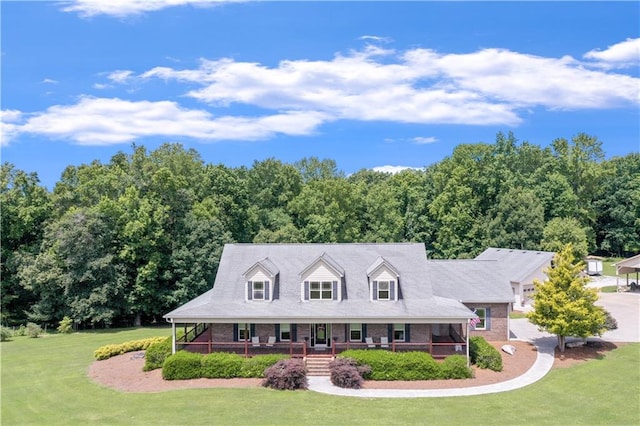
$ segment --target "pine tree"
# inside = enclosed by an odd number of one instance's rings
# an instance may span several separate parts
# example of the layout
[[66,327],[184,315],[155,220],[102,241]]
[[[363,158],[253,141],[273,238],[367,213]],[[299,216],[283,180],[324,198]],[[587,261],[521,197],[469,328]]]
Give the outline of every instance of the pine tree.
[[554,265],[546,270],[547,278],[544,282],[534,281],[535,291],[533,295],[533,311],[527,315],[530,322],[538,326],[542,330],[558,336],[558,347],[562,353],[565,348],[565,339],[568,335],[584,338],[595,335],[601,335],[605,330],[606,317],[604,309],[594,304],[598,298],[596,289],[586,288],[588,278],[580,275],[584,267],[583,262],[575,260],[572,245],[568,244],[554,257]]

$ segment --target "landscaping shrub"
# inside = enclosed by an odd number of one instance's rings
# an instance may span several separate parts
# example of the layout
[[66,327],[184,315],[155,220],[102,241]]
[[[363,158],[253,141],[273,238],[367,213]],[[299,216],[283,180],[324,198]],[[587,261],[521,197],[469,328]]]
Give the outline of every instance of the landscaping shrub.
[[383,380],[429,380],[439,378],[439,364],[434,360],[430,354],[423,352],[410,352],[396,353],[384,350],[349,350],[342,353],[339,357],[347,357],[354,358],[358,365],[367,365],[371,368],[371,372],[363,374],[364,379]]
[[470,338],[470,344],[469,349],[471,362],[480,368],[489,369],[496,371],[502,371],[503,367],[502,361],[502,357],[499,351],[491,345],[481,336],[474,336]]
[[371,369],[367,366],[358,366],[356,360],[352,358],[337,358],[329,364],[331,382],[335,385],[344,388],[357,389],[361,388],[364,381],[363,379],[363,375],[371,373]]
[[146,350],[145,355],[145,364],[142,371],[150,371],[156,369],[161,368],[166,358],[171,355],[172,351],[172,338],[168,337],[161,341],[150,344]]
[[242,358],[242,365],[238,377],[249,378],[264,378],[266,369],[272,366],[281,360],[288,359],[289,355],[279,354],[265,354],[251,357],[252,358]]
[[7,327],[1,326],[0,327],[0,341],[6,341],[10,340],[13,335],[13,333],[11,329]]
[[202,377],[209,378],[228,378],[239,377],[243,362],[243,357],[237,354],[219,352],[202,356]]
[[146,350],[151,344],[162,342],[166,340],[166,337],[154,337],[150,338],[125,342],[120,344],[112,344],[103,346],[94,351],[94,357],[98,360],[102,360],[107,359],[113,356],[120,355],[129,352],[142,350]]
[[162,377],[166,380],[183,380],[203,377],[202,360],[203,356],[197,353],[193,353],[186,351],[180,351],[166,358],[162,368]]
[[57,331],[64,334],[71,333],[73,330],[73,321],[70,317],[66,316],[59,322],[59,326],[57,327]]
[[279,361],[265,371],[265,378],[263,381],[263,386],[281,390],[287,390],[306,389],[308,385],[304,363],[301,359],[284,359]]
[[448,379],[473,378],[473,370],[467,366],[467,360],[465,356],[461,355],[453,355],[444,359],[444,361],[440,365],[440,371],[441,369],[440,377],[443,379]]
[[30,322],[28,322],[26,327],[27,331],[26,332],[29,337],[33,338],[37,338],[41,335],[43,331],[41,327],[38,325],[34,323]]
[[27,329],[24,324],[21,324],[13,333],[14,336],[26,336],[27,334]]

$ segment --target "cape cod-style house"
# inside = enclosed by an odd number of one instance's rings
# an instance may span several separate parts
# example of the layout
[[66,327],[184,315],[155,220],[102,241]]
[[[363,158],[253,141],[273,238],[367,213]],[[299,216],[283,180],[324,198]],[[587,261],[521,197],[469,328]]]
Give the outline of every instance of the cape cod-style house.
[[456,353],[468,355],[469,335],[482,334],[487,340],[502,341],[509,339],[509,314],[515,296],[503,263],[497,260],[428,260],[424,244],[414,243],[365,244],[225,244],[213,288],[165,315],[173,330],[173,350],[184,349],[203,352],[231,351],[248,355],[271,351],[303,356],[315,353],[334,354],[348,348],[382,348],[395,351],[412,350],[428,351],[436,358]]

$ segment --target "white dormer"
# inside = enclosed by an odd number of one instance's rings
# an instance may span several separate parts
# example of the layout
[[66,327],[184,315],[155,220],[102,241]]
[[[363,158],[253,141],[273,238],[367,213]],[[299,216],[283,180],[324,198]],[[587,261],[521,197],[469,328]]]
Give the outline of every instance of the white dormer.
[[328,300],[338,301],[342,300],[342,286],[340,285],[344,277],[344,269],[327,254],[324,252],[312,262],[300,273],[301,279],[301,300],[305,301]]
[[267,257],[254,264],[242,274],[246,281],[245,290],[245,301],[269,301],[273,300],[275,291],[275,285],[279,271],[275,265]]
[[366,270],[370,286],[370,300],[381,301],[394,301],[398,300],[399,289],[398,285],[399,279],[399,273],[395,267],[382,257],[378,257],[374,263]]

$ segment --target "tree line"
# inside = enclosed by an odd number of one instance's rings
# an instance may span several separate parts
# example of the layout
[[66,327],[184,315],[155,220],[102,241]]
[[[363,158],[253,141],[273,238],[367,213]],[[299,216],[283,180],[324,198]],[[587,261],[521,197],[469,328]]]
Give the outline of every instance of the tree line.
[[365,170],[346,176],[331,159],[305,158],[290,165],[274,158],[254,162],[252,166],[232,168],[204,162],[197,151],[168,143],[153,151],[134,145],[129,153],[119,152],[108,161],[67,167],[51,192],[40,185],[38,177],[4,162],[1,172],[2,323],[9,326],[29,321],[53,325],[67,315],[80,327],[118,326],[156,321],[165,313],[210,288],[213,283],[223,245],[230,242],[280,243],[289,242],[423,242],[432,258],[472,258],[488,246],[556,251],[571,242],[578,258],[593,252],[620,255],[640,250],[640,153],[607,159],[598,138],[584,134],[554,140],[548,148],[517,141],[513,134],[498,133],[494,143],[459,144],[450,156],[421,170],[408,169],[396,174]]

